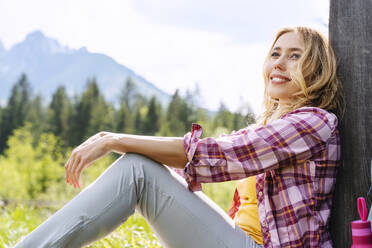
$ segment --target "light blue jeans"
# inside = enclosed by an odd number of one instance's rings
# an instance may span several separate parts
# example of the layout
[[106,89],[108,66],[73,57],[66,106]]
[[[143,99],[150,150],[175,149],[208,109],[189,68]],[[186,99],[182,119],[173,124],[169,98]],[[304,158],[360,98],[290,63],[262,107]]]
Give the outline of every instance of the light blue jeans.
[[238,248],[263,247],[254,243],[254,240],[238,227],[223,210],[201,192],[194,193],[189,191],[183,178],[168,168],[144,156],[136,154],[126,154],[118,159],[93,182],[63,207],[20,241],[14,248],[60,248],[64,247],[73,248],[87,245],[107,235],[126,221],[129,216],[133,214],[136,209],[143,215],[164,247],[175,248]]

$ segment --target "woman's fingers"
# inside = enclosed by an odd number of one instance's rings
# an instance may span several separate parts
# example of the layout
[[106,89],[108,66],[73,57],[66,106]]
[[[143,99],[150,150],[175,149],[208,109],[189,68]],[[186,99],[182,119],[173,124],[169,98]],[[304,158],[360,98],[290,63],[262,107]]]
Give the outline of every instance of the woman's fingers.
[[100,138],[108,134],[108,132],[100,132],[93,136],[77,147],[73,150],[70,157],[65,165],[66,182],[69,183],[75,187],[80,187],[80,177],[83,169],[93,163],[94,161],[103,156],[107,153],[102,148],[103,142],[99,142]]
[[78,154],[72,164],[71,163],[70,173],[73,183],[73,185],[75,188],[79,185],[77,185],[76,168],[81,161],[81,156]]
[[87,164],[86,163],[82,163],[78,170],[78,176],[77,180],[79,187],[80,188],[82,184],[81,178],[82,172],[83,170],[91,165],[91,163]]
[[70,175],[69,172],[70,164],[72,159],[72,155],[71,155],[65,165],[65,169],[66,179],[67,183],[71,183]]
[[80,163],[77,163],[76,167],[75,167],[73,172],[75,180],[76,180],[75,182],[78,188],[79,187],[80,189],[80,176],[82,171],[84,167],[84,164],[85,160],[81,158],[79,162]]
[[67,182],[74,186],[75,188],[78,187],[80,188],[80,176],[85,166],[86,161],[87,160],[83,158],[81,154],[77,153],[76,155],[76,153],[72,155],[66,166],[66,172]]
[[75,148],[72,153],[69,159],[67,166],[67,171],[68,179],[70,183],[70,184],[74,185],[74,181],[75,181],[72,173],[74,166],[75,165],[77,161],[76,160],[78,159],[77,152],[78,151],[77,148]]
[[74,169],[74,168],[79,161],[79,157],[77,153],[77,149],[74,149],[68,161],[65,166],[66,174],[67,179],[66,177],[67,182],[74,186],[75,188],[75,184],[76,180],[73,173]]

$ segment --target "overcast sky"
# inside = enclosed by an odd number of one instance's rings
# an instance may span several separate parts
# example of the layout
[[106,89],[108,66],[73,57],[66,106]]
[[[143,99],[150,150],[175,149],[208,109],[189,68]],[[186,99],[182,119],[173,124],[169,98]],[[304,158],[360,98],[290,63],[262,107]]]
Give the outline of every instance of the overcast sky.
[[39,30],[49,37],[57,39],[61,44],[77,49],[84,46],[91,52],[104,53],[143,76],[158,87],[171,94],[178,88],[183,92],[187,89],[194,89],[198,84],[202,96],[201,103],[211,109],[217,109],[222,101],[233,111],[249,103],[256,113],[260,112],[263,92],[262,63],[277,30],[285,26],[294,26],[303,25],[315,28],[327,35],[329,8],[329,0],[261,0],[112,0],[101,1],[97,0],[18,0],[4,1],[0,2],[0,38],[7,50],[16,43],[22,41],[29,32]]

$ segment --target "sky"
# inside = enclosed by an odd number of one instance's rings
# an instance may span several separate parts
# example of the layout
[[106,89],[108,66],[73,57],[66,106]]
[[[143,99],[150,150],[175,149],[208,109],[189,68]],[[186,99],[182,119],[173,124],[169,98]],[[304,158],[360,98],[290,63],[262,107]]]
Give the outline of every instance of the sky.
[[78,49],[85,46],[90,52],[104,53],[147,79],[161,89],[172,95],[177,88],[183,93],[199,88],[200,92],[199,104],[212,110],[217,110],[222,102],[232,111],[246,111],[248,106],[257,114],[262,111],[263,91],[262,65],[277,31],[285,26],[308,26],[317,29],[327,36],[328,30],[329,0],[261,0],[110,0],[101,1],[97,0],[14,0],[10,1],[0,0],[0,40],[6,49],[23,40],[28,33],[39,30],[49,37],[56,39],[64,46]]

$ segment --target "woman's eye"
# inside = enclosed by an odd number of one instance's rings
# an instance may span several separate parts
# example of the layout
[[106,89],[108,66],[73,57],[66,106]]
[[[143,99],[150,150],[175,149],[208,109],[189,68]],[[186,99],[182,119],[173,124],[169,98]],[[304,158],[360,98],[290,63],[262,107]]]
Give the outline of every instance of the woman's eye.
[[302,56],[299,54],[293,54],[289,57],[292,59],[298,59]]
[[274,51],[271,55],[271,57],[276,57],[280,56],[279,53],[275,52]]

